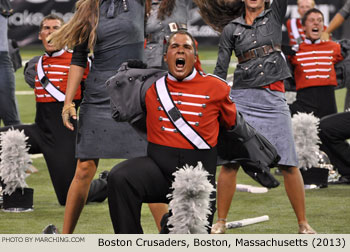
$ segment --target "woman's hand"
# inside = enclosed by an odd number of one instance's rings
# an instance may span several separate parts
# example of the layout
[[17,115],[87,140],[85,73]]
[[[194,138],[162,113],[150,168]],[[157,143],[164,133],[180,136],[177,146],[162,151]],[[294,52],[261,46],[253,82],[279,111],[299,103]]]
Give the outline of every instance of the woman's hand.
[[330,36],[331,35],[327,32],[325,31],[321,33],[321,38],[320,36],[321,41],[328,41]]
[[66,104],[64,105],[62,111],[62,118],[64,126],[73,131],[74,131],[74,128],[71,122],[70,123],[70,118],[73,118],[75,121],[77,118],[76,114],[77,115],[75,106],[74,102],[70,102],[72,103]]

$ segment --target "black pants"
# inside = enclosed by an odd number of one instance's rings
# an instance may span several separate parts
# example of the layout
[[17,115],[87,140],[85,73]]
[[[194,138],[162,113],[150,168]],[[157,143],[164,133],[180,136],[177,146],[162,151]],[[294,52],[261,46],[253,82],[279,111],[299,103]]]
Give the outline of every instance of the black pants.
[[297,91],[296,99],[297,100],[290,105],[290,110],[292,115],[296,114],[297,112],[312,113],[319,118],[332,114],[337,113],[337,109],[335,95],[334,86],[319,86],[317,87],[311,87],[303,89]]
[[[173,148],[152,144],[150,143],[148,147],[148,156],[130,159],[120,163],[113,168],[109,174],[108,179],[108,201],[110,214],[115,233],[127,233],[132,234],[143,233],[142,227],[140,221],[142,203],[168,203],[169,201],[166,196],[171,192],[171,187],[173,179],[173,174],[178,168],[182,168],[186,164],[196,166],[199,160],[203,163],[203,167],[210,173],[209,179],[211,184],[215,187],[215,180],[217,152],[216,148],[209,150],[189,150]],[[216,210],[215,205],[215,192],[211,196],[211,215],[207,218],[211,226],[214,214]]]
[[350,146],[346,140],[350,138],[350,112],[345,112],[328,116],[323,118],[320,122],[320,131],[319,135],[322,143],[320,148],[327,154],[331,161],[331,162],[341,175],[348,177],[350,177]]
[[65,205],[68,190],[75,173],[77,161],[75,157],[75,145],[76,131],[73,132],[64,127],[61,117],[61,114],[63,103],[37,103],[37,110],[35,122],[34,124],[26,125],[17,125],[1,128],[0,132],[6,131],[10,128],[24,130],[24,134],[28,137],[29,153],[34,154],[42,153],[45,159],[59,204]]
[[[60,205],[65,205],[67,195],[70,185],[75,173],[77,161],[75,154],[76,131],[71,131],[64,126],[62,121],[61,114],[63,103],[55,103],[37,103],[37,109],[35,123],[28,125],[17,125],[4,127],[0,128],[0,132],[6,131],[11,128],[20,130],[24,130],[24,134],[28,137],[27,143],[29,146],[29,154],[37,154],[42,153],[46,162],[50,176],[58,201]],[[89,192],[87,202],[102,202],[107,196],[107,185],[105,180],[97,179],[92,181]],[[76,129],[77,125],[75,121],[73,121],[74,128]],[[79,100],[74,102],[79,105]]]

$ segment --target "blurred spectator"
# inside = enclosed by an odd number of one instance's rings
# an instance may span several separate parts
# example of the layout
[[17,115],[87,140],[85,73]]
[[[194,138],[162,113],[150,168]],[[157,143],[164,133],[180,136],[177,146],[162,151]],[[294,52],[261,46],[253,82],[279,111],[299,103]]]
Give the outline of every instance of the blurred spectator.
[[13,66],[9,56],[8,31],[8,16],[12,14],[13,10],[11,9],[9,1],[1,1],[1,9],[2,9],[0,17],[0,126],[2,120],[4,125],[12,125],[19,124],[20,122],[16,101],[15,96],[15,79]]

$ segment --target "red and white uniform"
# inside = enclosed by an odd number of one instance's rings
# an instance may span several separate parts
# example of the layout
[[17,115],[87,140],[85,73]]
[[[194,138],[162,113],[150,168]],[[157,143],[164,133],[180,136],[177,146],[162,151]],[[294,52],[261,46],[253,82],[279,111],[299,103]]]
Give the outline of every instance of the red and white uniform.
[[[31,154],[43,154],[58,201],[60,205],[65,205],[68,191],[75,173],[77,160],[75,157],[76,130],[72,131],[68,130],[63,124],[61,114],[63,106],[63,102],[58,102],[43,88],[38,79],[38,65],[36,57],[31,60],[24,70],[25,78],[28,83],[32,87],[34,79],[33,71],[36,70],[34,86],[36,98],[36,109],[35,124],[14,125],[15,129],[23,130],[28,139],[28,152]],[[68,73],[71,61],[72,53],[63,50],[52,53],[53,55],[45,54],[42,59],[42,64],[46,77],[58,88],[65,93],[67,85]],[[79,87],[76,96],[76,109],[80,103],[81,90]],[[87,76],[89,68],[87,68],[84,75],[84,80]],[[4,131],[3,127],[0,131]]]
[[[180,82],[169,74],[166,78],[166,82],[172,99],[182,115],[197,132],[212,147],[216,146],[219,132],[219,125],[223,126],[228,129],[234,125],[236,120],[236,106],[229,97],[230,91],[230,87],[226,82],[215,76],[211,75],[201,75],[195,69],[192,74]],[[152,143],[170,147],[186,149],[195,149],[175,128],[163,110],[157,96],[154,83],[148,90],[146,94],[147,126],[147,131],[148,141]]]
[[338,43],[331,41],[322,42],[319,40],[314,43],[307,39],[302,43],[300,44],[299,49],[295,56],[290,57],[290,61],[294,67],[294,75],[296,86],[296,91],[308,87],[337,85],[336,73],[333,65],[344,59],[341,53],[341,47]]
[[[54,86],[58,88],[61,92],[66,93],[68,75],[70,67],[71,57],[72,59],[72,53],[62,49],[62,50],[52,53],[52,55],[48,55],[46,52],[43,56],[42,65],[46,76]],[[57,102],[57,100],[51,96],[51,94],[46,91],[41,84],[37,75],[35,78],[35,88],[34,90],[37,102]],[[79,87],[73,100],[81,100],[81,88]],[[89,71],[88,66],[85,71],[83,79],[86,79],[87,75]]]
[[294,45],[298,43],[297,42],[296,38],[299,37],[304,41],[305,39],[305,34],[303,29],[302,28],[301,19],[299,18],[291,18],[293,19],[288,19],[286,24],[289,38],[289,43],[290,45]]
[[[292,45],[298,44],[297,43],[297,39],[299,36],[301,40],[304,41],[306,37],[304,31],[302,27],[301,19],[299,18],[290,18],[292,19],[288,19],[286,24],[289,38],[289,44]],[[324,29],[328,28],[326,27],[328,26],[324,26]]]

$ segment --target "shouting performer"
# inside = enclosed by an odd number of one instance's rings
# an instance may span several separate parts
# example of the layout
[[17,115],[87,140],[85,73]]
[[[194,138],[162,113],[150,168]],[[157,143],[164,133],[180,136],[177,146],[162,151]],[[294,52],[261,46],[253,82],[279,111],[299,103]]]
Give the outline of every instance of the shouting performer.
[[[141,213],[141,206],[143,202],[159,202],[168,203],[167,196],[170,192],[174,172],[186,164],[194,166],[200,161],[211,176],[207,179],[215,186],[215,179],[217,156],[217,142],[220,125],[229,130],[234,129],[238,122],[243,122],[237,114],[235,105],[229,97],[230,87],[219,78],[209,75],[201,75],[194,67],[197,54],[193,37],[185,31],[180,30],[170,36],[164,59],[169,67],[169,72],[166,76],[159,79],[148,88],[145,97],[148,150],[148,156],[131,159],[118,164],[110,172],[108,182],[108,193],[110,213],[115,233],[143,233],[140,221]],[[212,195],[211,208],[212,212],[207,221],[211,224],[215,210],[215,195]]]
[[[187,30],[190,14],[192,4],[192,0],[146,0],[146,10],[145,43],[145,61],[148,67],[164,69],[167,71],[168,67],[163,57],[167,43],[171,33],[180,30]],[[167,206],[160,207],[160,205],[156,205],[150,204],[151,209],[157,224],[161,223],[157,219],[163,216],[164,213],[168,211]],[[199,71],[203,72],[198,55],[195,64],[195,68]],[[157,209],[159,210],[163,209],[161,213],[157,213]],[[157,229],[160,229],[159,224]]]
[[302,20],[303,29],[306,36],[304,42],[300,43],[297,53],[289,58],[294,68],[294,75],[297,93],[296,97],[296,101],[291,104],[290,108],[292,115],[298,112],[313,113],[316,117],[320,118],[337,112],[335,93],[335,87],[337,86],[336,71],[333,65],[343,60],[342,49],[340,44],[333,41],[321,41],[320,38],[324,25],[324,16],[320,10],[313,8],[306,12]]
[[315,6],[315,1],[313,0],[297,0],[298,14],[301,16],[298,18],[294,18],[288,19],[286,25],[288,33],[289,41],[289,45],[294,45],[299,44],[303,42],[305,38],[305,34],[302,23],[301,21],[305,13],[310,9],[314,8]]

